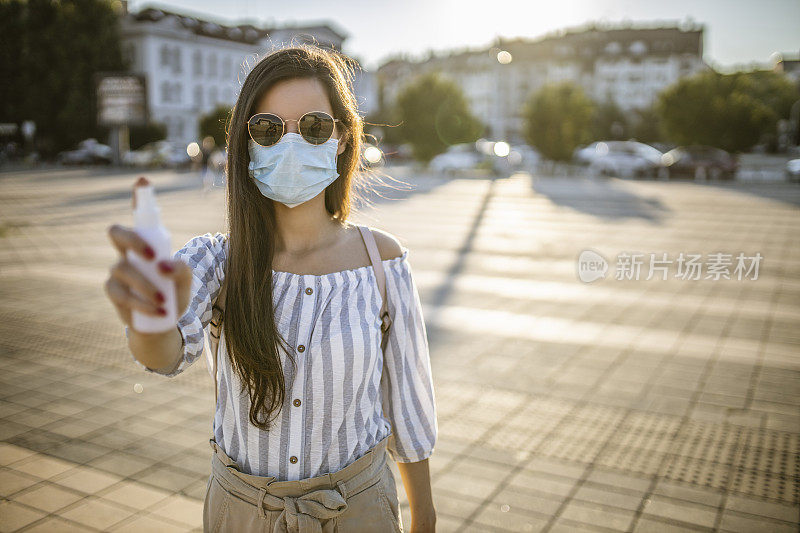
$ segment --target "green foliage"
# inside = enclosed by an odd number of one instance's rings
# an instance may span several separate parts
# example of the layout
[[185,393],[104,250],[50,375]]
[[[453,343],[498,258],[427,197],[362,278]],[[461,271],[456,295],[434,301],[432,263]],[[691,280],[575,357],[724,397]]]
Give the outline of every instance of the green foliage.
[[682,80],[666,89],[660,94],[656,103],[656,111],[662,121],[666,133],[670,139],[679,144],[706,144],[734,152],[745,151],[760,141],[763,136],[774,132],[779,118],[787,117],[792,103],[798,99],[798,89],[778,73],[762,72],[723,74],[707,71]]
[[217,147],[225,147],[227,144],[227,131],[226,127],[232,111],[229,106],[219,105],[209,113],[202,116],[199,122],[199,130],[201,139],[211,135],[214,139]]
[[654,107],[651,106],[643,109],[634,109],[631,113],[630,122],[631,122],[629,138],[633,138],[640,142],[647,143],[664,142],[664,135],[661,126],[660,118],[655,111]]
[[125,70],[120,44],[118,4],[110,0],[3,0],[0,5],[0,79],[0,122],[20,123],[29,119],[35,121],[38,148],[47,156],[62,149],[71,147],[84,138],[93,137],[103,140],[105,129],[97,127],[94,76],[96,72]]
[[167,135],[167,129],[165,124],[151,122],[143,126],[132,126],[129,130],[129,141],[131,150],[135,150],[149,143],[165,139]]
[[399,138],[411,145],[414,158],[426,163],[452,145],[476,141],[484,131],[484,126],[470,111],[468,102],[459,86],[435,73],[430,73],[420,77],[405,87],[397,98],[396,109],[396,117],[403,123],[398,127]]
[[628,137],[630,129],[628,119],[623,111],[609,95],[606,100],[595,107],[592,119],[591,134],[593,140],[621,140]]
[[530,96],[523,108],[524,134],[526,142],[537,149],[544,158],[556,161],[567,161],[571,159],[573,151],[579,146],[590,142],[592,135],[591,131],[595,105],[580,87],[570,82],[564,82],[557,84],[548,84]]

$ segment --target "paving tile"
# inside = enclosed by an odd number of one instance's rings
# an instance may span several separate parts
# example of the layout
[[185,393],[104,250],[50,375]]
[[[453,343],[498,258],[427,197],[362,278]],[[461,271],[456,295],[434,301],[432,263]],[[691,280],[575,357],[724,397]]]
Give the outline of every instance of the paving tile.
[[668,480],[660,480],[657,484],[653,492],[656,494],[666,496],[675,499],[679,499],[715,507],[719,506],[722,499],[722,491],[703,489],[686,484],[675,483]]
[[561,513],[560,518],[577,522],[619,530],[627,530],[633,520],[634,512],[614,508],[606,505],[599,505],[591,503],[575,501],[573,499]]
[[474,519],[476,523],[485,525],[497,529],[515,532],[528,532],[541,531],[547,523],[547,519],[542,517],[523,513],[517,513],[512,510],[503,508],[493,505],[488,505],[483,507],[481,511]]
[[180,522],[192,527],[202,526],[204,502],[183,496],[178,494],[174,494],[162,500],[148,509],[150,514]]
[[798,526],[798,521],[790,522],[780,522],[768,518],[742,514],[734,512],[723,512],[722,519],[720,525],[720,530],[739,533],[746,533],[754,531],[768,531],[771,533],[796,533]]
[[578,490],[573,497],[576,500],[598,504],[603,504],[620,509],[632,511],[636,511],[641,503],[644,496],[643,493],[622,492],[621,490],[615,490],[610,488],[599,488],[595,485],[583,485]]
[[152,461],[125,452],[113,451],[106,455],[100,457],[89,462],[88,466],[124,477],[131,476],[143,470],[152,466]]
[[558,496],[548,497],[541,496],[541,493],[534,492],[530,489],[521,489],[509,486],[504,488],[492,499],[491,503],[500,508],[505,505],[509,507],[516,512],[524,512],[530,514],[535,513],[546,517],[555,514],[564,498]]
[[568,478],[563,478],[554,476],[547,474],[522,470],[515,473],[514,477],[509,480],[509,485],[532,489],[538,492],[552,495],[556,497],[560,496],[563,497],[568,495],[574,488],[577,482]]
[[648,478],[618,472],[603,470],[595,468],[587,477],[587,482],[607,486],[623,488],[633,491],[644,492],[649,488],[650,482]]
[[15,493],[21,490],[41,482],[40,478],[31,475],[9,469],[0,470],[0,496],[6,498]]
[[89,494],[93,494],[120,481],[122,479],[118,476],[100,471],[89,467],[79,466],[74,469],[52,478],[52,481],[66,487]]
[[44,455],[38,454],[25,460],[15,463],[9,467],[17,471],[22,472],[44,479],[50,478],[74,468],[74,463],[51,457]]
[[656,495],[654,495],[650,498],[650,502],[645,508],[643,513],[670,519],[677,520],[710,528],[714,526],[717,510],[711,507]]
[[72,491],[66,490],[56,485],[48,483],[44,483],[24,493],[13,496],[13,500],[49,513],[52,513],[69,505],[83,498],[83,496]]
[[172,533],[187,532],[186,526],[181,526],[167,522],[157,517],[149,516],[138,516],[120,523],[118,527],[111,528],[108,530],[117,533],[138,533],[146,531],[149,533]]
[[15,531],[29,524],[46,516],[44,512],[34,509],[28,507],[12,501],[0,501],[0,532],[4,533],[7,532]]
[[169,492],[158,489],[139,483],[128,481],[122,481],[104,490],[100,491],[99,495],[104,499],[120,504],[138,509],[145,509],[165,499],[170,496]]
[[800,506],[796,505],[790,505],[744,497],[736,495],[731,495],[727,497],[725,509],[727,510],[767,517],[790,522],[796,522],[800,523]]
[[60,511],[58,514],[63,517],[81,524],[106,531],[108,528],[133,514],[125,508],[98,498],[86,498],[77,504],[64,511]]
[[469,472],[455,471],[451,470],[443,474],[432,483],[433,490],[444,489],[454,493],[462,494],[484,499],[497,489],[499,479],[491,480],[472,476]]
[[688,531],[711,531],[706,528],[694,527],[685,523],[678,525],[659,520],[655,518],[644,516],[637,523],[633,531],[635,533],[684,533]]
[[55,516],[53,517],[48,517],[32,526],[25,529],[25,533],[86,533],[95,532],[96,530],[81,526],[73,522],[67,520],[60,517]]
[[0,466],[6,466],[26,458],[34,454],[35,452],[4,442],[0,442]]

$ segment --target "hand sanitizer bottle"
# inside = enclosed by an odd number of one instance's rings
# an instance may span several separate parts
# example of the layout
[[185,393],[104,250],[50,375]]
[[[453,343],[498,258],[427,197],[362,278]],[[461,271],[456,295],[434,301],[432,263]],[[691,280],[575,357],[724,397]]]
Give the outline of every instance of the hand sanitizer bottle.
[[134,190],[136,205],[133,212],[134,218],[134,231],[150,245],[156,254],[154,259],[148,260],[132,250],[127,250],[127,259],[136,268],[164,295],[165,301],[162,306],[168,314],[164,316],[149,315],[136,310],[132,310],[132,326],[135,331],[146,333],[157,333],[164,332],[176,326],[178,320],[175,285],[173,279],[163,276],[158,269],[158,262],[172,259],[171,244],[171,235],[161,222],[160,210],[156,202],[154,190],[151,184],[137,185]]

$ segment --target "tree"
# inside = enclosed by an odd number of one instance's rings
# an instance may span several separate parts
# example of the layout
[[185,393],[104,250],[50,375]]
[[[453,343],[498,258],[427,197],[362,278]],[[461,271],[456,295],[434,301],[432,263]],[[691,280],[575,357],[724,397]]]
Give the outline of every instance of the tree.
[[426,163],[452,145],[477,141],[483,132],[484,127],[477,118],[472,115],[468,102],[459,86],[435,73],[429,73],[420,77],[405,87],[397,98],[396,107],[397,117],[401,123],[398,129],[400,138],[411,145],[414,158]]
[[629,129],[628,120],[624,112],[614,100],[608,95],[605,101],[595,106],[595,108],[592,119],[591,135],[594,140],[622,140],[629,136]]
[[3,0],[0,4],[0,75],[0,122],[20,123],[25,120],[33,120],[37,126],[37,141],[45,156],[66,148],[87,137],[102,138],[106,130],[97,126],[96,100],[94,75],[99,72],[127,70],[127,66],[122,59],[119,31],[119,4],[110,0]]
[[524,135],[527,143],[537,148],[544,158],[556,161],[568,161],[577,147],[590,141],[592,137],[591,129],[594,110],[594,104],[581,88],[570,82],[556,84],[548,84],[530,96],[523,107]]
[[225,105],[218,105],[209,113],[200,117],[199,126],[200,137],[213,136],[217,147],[225,147],[227,144],[227,124],[230,119],[232,108]]
[[635,139],[640,142],[647,143],[661,142],[665,139],[661,129],[660,118],[652,106],[640,109],[634,109],[631,116],[630,137]]
[[135,150],[143,146],[148,143],[165,139],[167,135],[167,129],[165,124],[151,122],[142,126],[131,126],[129,129],[129,138],[130,148]]
[[797,95],[797,88],[793,90],[777,78],[764,73],[744,73],[724,74],[708,71],[681,80],[663,91],[656,101],[656,111],[663,124],[665,132],[670,139],[679,144],[706,144],[734,152],[745,151],[760,141],[762,137],[775,131],[777,120],[783,115],[788,116],[788,110]]

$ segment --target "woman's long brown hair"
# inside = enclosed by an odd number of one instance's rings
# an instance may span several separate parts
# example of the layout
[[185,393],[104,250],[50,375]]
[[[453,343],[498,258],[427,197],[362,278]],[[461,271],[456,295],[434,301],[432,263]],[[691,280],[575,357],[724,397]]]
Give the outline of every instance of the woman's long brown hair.
[[233,370],[241,377],[242,387],[250,390],[250,422],[261,429],[269,429],[272,413],[279,414],[286,395],[283,370],[278,350],[283,346],[296,371],[294,351],[280,335],[275,322],[272,287],[272,268],[276,219],[272,201],[261,194],[249,175],[248,132],[245,124],[256,111],[255,106],[263,94],[279,81],[296,78],[313,78],[319,80],[326,89],[335,118],[340,119],[345,127],[339,142],[347,141],[347,148],[338,156],[337,167],[339,177],[325,189],[325,209],[343,225],[351,212],[351,187],[354,174],[362,168],[361,151],[363,124],[353,92],[354,62],[345,55],[312,45],[302,44],[274,50],[257,62],[244,80],[227,128],[228,155],[227,164],[227,208],[230,233],[225,280],[227,284],[223,325],[228,355]]

